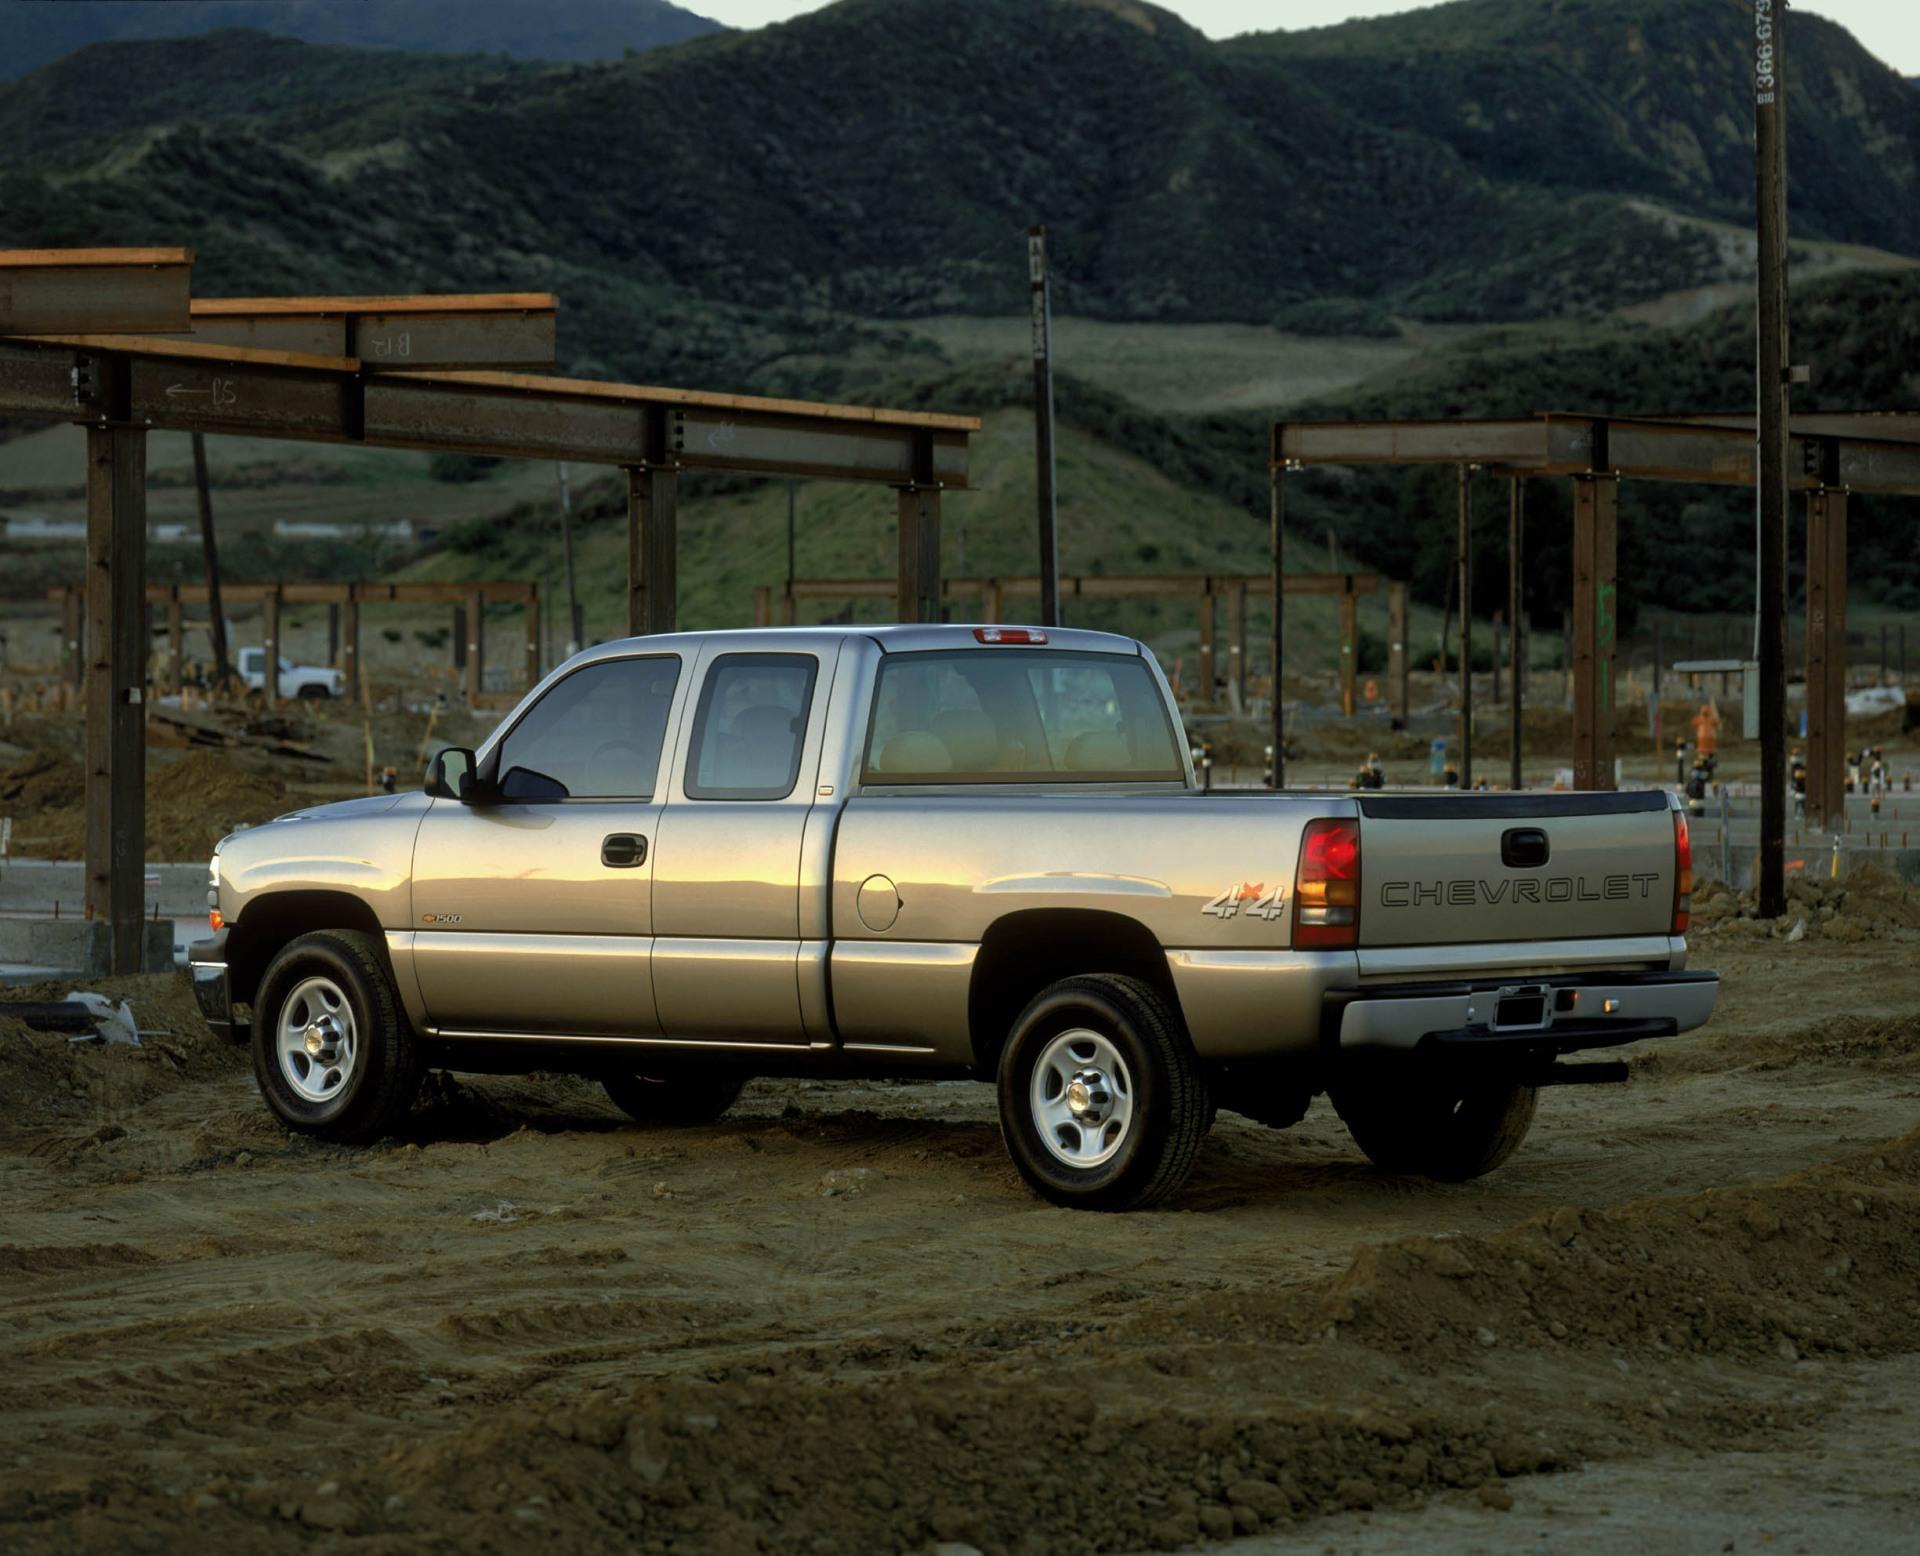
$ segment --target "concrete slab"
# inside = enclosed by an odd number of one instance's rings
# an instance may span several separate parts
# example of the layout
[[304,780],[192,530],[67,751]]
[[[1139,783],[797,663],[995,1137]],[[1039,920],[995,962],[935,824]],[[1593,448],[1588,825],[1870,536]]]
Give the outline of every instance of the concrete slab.
[[[30,970],[38,977],[98,977],[106,974],[108,957],[108,927],[103,921],[0,914],[0,966]],[[164,972],[175,966],[175,927],[171,919],[143,923],[142,971]]]

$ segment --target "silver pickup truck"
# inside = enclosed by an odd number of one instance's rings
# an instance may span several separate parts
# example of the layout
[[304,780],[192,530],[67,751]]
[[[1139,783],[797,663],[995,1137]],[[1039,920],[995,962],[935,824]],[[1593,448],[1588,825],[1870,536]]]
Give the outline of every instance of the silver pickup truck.
[[322,805],[225,838],[210,866],[213,937],[191,949],[192,977],[209,1021],[251,1044],[261,1093],[289,1127],[343,1142],[376,1139],[404,1118],[425,1069],[591,1074],[636,1119],[662,1123],[716,1119],[751,1075],[966,1077],[995,1082],[1009,1154],[1037,1192],[1063,1205],[1117,1209],[1158,1203],[1184,1183],[1218,1106],[1284,1128],[1325,1090],[1366,1155],[1387,1169],[1461,1181],[1492,1170],[1521,1142],[1542,1086],[1625,1079],[1624,1065],[1562,1058],[1700,1027],[1715,1007],[1717,976],[1686,968],[1691,865],[1686,818],[1667,793],[1372,794],[1200,792],[1169,686],[1142,644],[1105,633],[1001,627],[897,626],[684,634],[614,641],[574,656],[533,689],[478,751],[441,751],[423,791]]

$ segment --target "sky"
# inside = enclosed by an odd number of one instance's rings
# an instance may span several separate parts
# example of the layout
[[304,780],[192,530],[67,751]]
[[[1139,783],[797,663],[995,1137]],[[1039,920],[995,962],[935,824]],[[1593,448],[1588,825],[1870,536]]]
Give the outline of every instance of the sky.
[[[1328,25],[1352,18],[1414,9],[1430,0],[1155,0],[1210,36],[1220,38],[1251,30],[1293,29]],[[1809,0],[1797,7],[1836,21],[1853,33],[1865,47],[1906,76],[1920,76],[1920,0]],[[684,7],[734,27],[756,27],[819,8],[827,0],[678,0]]]

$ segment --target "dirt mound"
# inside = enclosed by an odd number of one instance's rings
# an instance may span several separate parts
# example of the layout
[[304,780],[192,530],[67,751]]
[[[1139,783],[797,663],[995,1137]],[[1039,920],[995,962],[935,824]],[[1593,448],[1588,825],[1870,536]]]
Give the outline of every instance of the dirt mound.
[[[920,1366],[882,1368],[891,1355],[796,1358],[774,1347],[698,1378],[646,1383],[628,1395],[497,1415],[442,1438],[395,1447],[356,1501],[313,1508],[318,1521],[367,1532],[389,1525],[379,1498],[399,1494],[406,1525],[481,1536],[504,1519],[562,1543],[631,1544],[640,1550],[915,1550],[940,1540],[1017,1553],[1165,1547],[1247,1533],[1346,1508],[1404,1506],[1447,1486],[1475,1487],[1569,1463],[1628,1437],[1637,1449],[1750,1439],[1767,1409],[1715,1392],[1714,1373],[1731,1358],[1771,1366],[1809,1357],[1886,1354],[1920,1346],[1920,1132],[1878,1151],[1760,1187],[1638,1202],[1609,1213],[1562,1207],[1491,1238],[1406,1238],[1364,1252],[1339,1276],[1290,1290],[1203,1295],[1126,1318],[1094,1313],[1060,1333],[1003,1335],[974,1355],[949,1357],[931,1335]],[[1097,1526],[1060,1485],[1083,1474],[1125,1493],[1101,1499]]]
[[1755,892],[1736,892],[1718,880],[1704,883],[1694,894],[1692,932],[1699,936],[1735,935],[1796,941],[1814,937],[1847,942],[1901,937],[1920,928],[1920,892],[1875,866],[1862,865],[1835,879],[1795,873],[1787,882],[1788,912],[1781,920],[1760,919]]
[[[117,1121],[128,1112],[186,1077],[216,1074],[245,1066],[244,1051],[218,1041],[203,1020],[184,972],[88,981],[79,986],[130,1004],[137,1026],[146,1034],[139,1046],[70,1040],[66,1035],[37,1032],[10,1017],[0,1016],[0,1141],[85,1122],[124,1134]],[[0,1001],[62,1001],[76,985],[67,983],[0,988]]]
[[1911,1069],[1920,1057],[1920,1014],[1884,1019],[1837,1016],[1785,1033],[1758,1033],[1748,1030],[1720,1032],[1708,1041],[1655,1050],[1634,1060],[1636,1071],[1653,1074],[1720,1073],[1733,1069],[1778,1070],[1803,1065],[1823,1065],[1892,1070]]
[[84,785],[84,770],[80,763],[62,757],[50,750],[30,750],[0,775],[0,814],[9,814],[18,819],[31,818],[47,810],[80,803]]
[[[146,857],[155,860],[192,860],[208,857],[220,838],[242,825],[256,825],[296,807],[299,801],[284,776],[244,764],[221,752],[196,749],[169,763],[149,756],[146,789]],[[35,755],[24,760],[8,776],[31,763],[49,762],[18,779],[23,800],[17,811],[17,851],[40,857],[74,859],[85,856],[86,828],[79,764]],[[0,778],[0,802],[4,802],[6,778]]]

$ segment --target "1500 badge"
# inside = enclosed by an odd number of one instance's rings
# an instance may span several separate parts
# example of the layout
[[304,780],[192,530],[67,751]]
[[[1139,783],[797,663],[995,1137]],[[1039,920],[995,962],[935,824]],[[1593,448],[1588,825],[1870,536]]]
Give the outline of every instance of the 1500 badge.
[[1269,892],[1262,883],[1243,883],[1236,887],[1230,887],[1203,906],[1200,912],[1230,921],[1244,909],[1246,915],[1270,922],[1282,916],[1285,911],[1283,889],[1277,886]]

